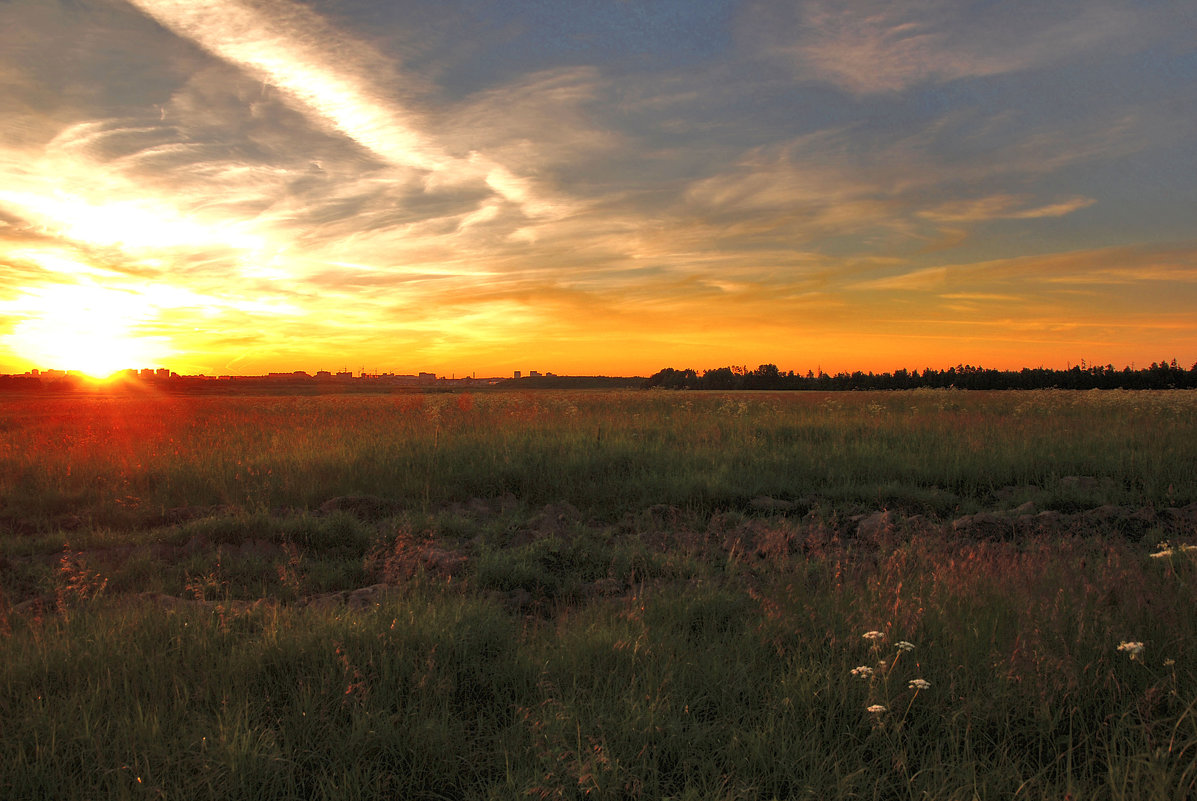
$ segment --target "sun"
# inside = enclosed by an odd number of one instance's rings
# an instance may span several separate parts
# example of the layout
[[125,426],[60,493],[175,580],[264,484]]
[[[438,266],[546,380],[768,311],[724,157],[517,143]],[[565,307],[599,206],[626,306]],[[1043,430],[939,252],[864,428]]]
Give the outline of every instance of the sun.
[[138,335],[137,328],[149,312],[133,293],[82,285],[43,287],[30,297],[26,317],[15,325],[6,343],[10,350],[32,364],[41,368],[71,370],[102,380],[123,369],[156,366],[170,353],[160,338]]

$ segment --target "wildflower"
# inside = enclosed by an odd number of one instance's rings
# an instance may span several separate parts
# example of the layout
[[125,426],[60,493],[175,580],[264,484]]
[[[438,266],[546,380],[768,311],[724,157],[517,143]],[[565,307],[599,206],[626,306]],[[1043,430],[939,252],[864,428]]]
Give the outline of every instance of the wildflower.
[[1175,665],[1175,659],[1168,658],[1164,660],[1163,665],[1166,667],[1170,667]]
[[900,651],[907,652],[913,651],[915,648],[914,644],[907,641],[900,641],[896,643],[896,646]]
[[1149,554],[1149,558],[1160,558],[1169,557],[1173,555],[1173,550],[1169,548],[1164,548],[1164,549],[1154,553]]
[[875,704],[866,708],[866,711],[870,713],[875,715],[879,715],[887,711],[887,707],[879,704]]
[[931,683],[921,678],[917,678],[912,680],[908,684],[909,689],[921,690],[930,689]]
[[882,632],[874,630],[865,633],[862,637],[874,642],[884,640],[886,635]]
[[1126,652],[1131,660],[1137,659],[1144,649],[1144,643],[1135,641],[1124,641],[1118,646],[1117,651]]
[[874,674],[874,668],[867,666],[859,666],[851,669],[851,675],[866,679],[871,678]]

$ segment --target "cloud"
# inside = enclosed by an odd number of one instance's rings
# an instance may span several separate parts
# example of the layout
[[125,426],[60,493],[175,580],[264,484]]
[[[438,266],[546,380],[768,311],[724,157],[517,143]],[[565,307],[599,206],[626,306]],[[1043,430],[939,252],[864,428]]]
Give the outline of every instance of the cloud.
[[1149,147],[1152,135],[1142,122],[1115,109],[1104,119],[1041,121],[1031,125],[1008,111],[956,110],[882,134],[863,124],[833,127],[749,149],[733,162],[690,182],[674,212],[690,216],[731,248],[783,242],[800,249],[851,248],[854,255],[915,248],[922,250],[955,247],[975,237],[981,224],[997,220],[1033,221],[1060,218],[1099,203],[1098,197],[1071,192],[1055,176],[1078,165],[1093,165]]
[[429,172],[433,184],[481,181],[532,218],[563,214],[567,204],[482,153],[452,154],[429,132],[427,116],[392,87],[403,87],[406,79],[366,44],[343,35],[303,6],[283,0],[264,2],[261,9],[241,0],[128,0],[167,28],[284,92],[301,111],[347,137],[392,166]]
[[978,222],[1001,219],[1039,219],[1061,217],[1094,204],[1097,200],[1086,197],[1076,197],[1041,206],[1026,207],[1024,197],[1000,194],[977,199],[953,201],[917,212],[918,216],[937,222]]
[[934,292],[943,297],[960,297],[961,293],[1008,294],[1024,297],[1029,293],[1056,294],[1074,285],[1093,289],[1123,285],[1143,286],[1154,283],[1171,283],[1184,295],[1192,292],[1187,285],[1197,285],[1197,242],[1184,242],[1166,245],[1140,245],[1078,250],[928,267],[849,284],[845,288],[850,290]]
[[862,95],[900,91],[922,84],[936,84],[964,78],[993,76],[1042,67],[1100,48],[1110,48],[1137,39],[1143,25],[1131,9],[1101,0],[1081,4],[1046,2],[1023,7],[1015,14],[1001,4],[944,0],[814,0],[792,7],[763,2],[754,9],[753,35],[764,39],[768,55],[793,66],[800,77],[828,81],[850,92]]

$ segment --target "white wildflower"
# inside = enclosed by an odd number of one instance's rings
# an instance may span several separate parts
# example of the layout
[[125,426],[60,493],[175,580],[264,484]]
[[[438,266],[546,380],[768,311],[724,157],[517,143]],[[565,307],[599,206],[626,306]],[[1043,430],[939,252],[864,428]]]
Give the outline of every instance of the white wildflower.
[[874,630],[861,635],[864,638],[874,642],[884,640],[886,636],[883,632]]
[[875,704],[866,708],[866,711],[872,714],[879,715],[887,711],[887,707],[879,704]]
[[851,675],[861,678],[867,679],[872,677],[874,674],[874,668],[867,666],[859,666],[851,669]]
[[1117,651],[1126,652],[1131,660],[1137,659],[1144,649],[1144,643],[1136,641],[1124,641],[1118,646]]
[[909,689],[921,690],[930,689],[931,683],[921,678],[917,678],[912,680],[908,684]]
[[907,641],[900,641],[896,643],[896,646],[900,651],[907,652],[913,651],[915,648],[914,644]]

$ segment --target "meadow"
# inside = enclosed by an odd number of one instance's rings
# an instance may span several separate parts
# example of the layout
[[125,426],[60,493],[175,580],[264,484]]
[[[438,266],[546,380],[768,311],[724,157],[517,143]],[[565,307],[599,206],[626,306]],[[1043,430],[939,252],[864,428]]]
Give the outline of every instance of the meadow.
[[497,391],[257,398],[129,395],[0,398],[0,799],[30,798],[1183,799],[1197,795],[1197,392],[921,391],[875,392]]

